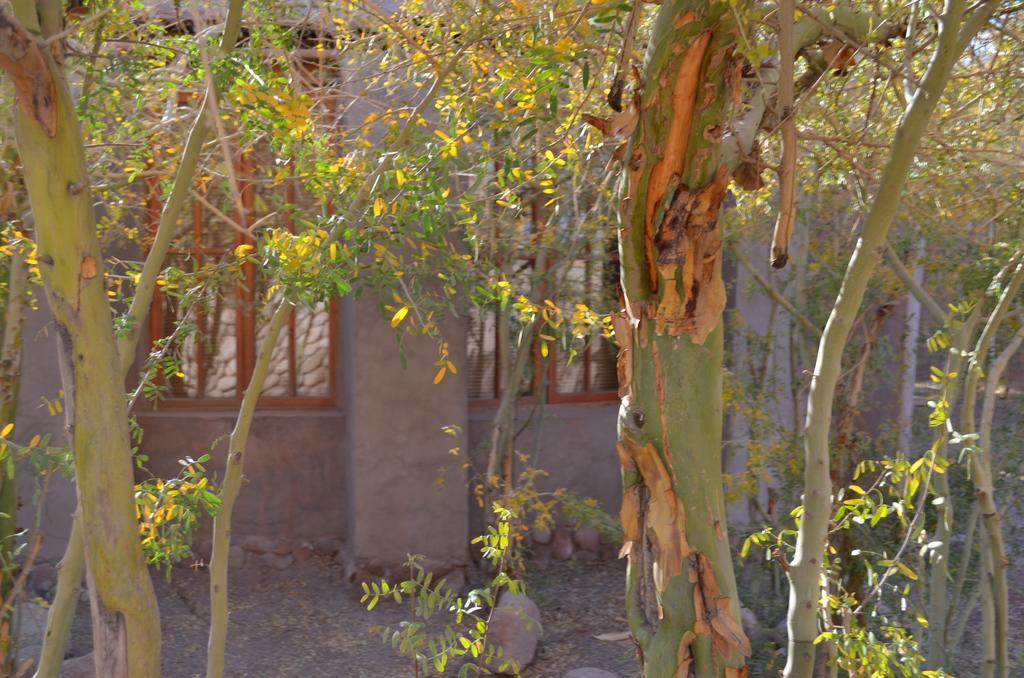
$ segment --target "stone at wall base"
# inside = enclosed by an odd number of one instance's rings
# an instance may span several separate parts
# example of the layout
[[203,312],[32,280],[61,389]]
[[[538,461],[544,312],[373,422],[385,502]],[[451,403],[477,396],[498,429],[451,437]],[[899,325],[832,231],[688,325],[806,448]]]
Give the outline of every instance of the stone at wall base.
[[595,553],[599,551],[601,543],[600,534],[595,528],[589,525],[582,525],[574,531],[573,538],[575,543],[578,548]]
[[569,560],[572,556],[575,550],[571,533],[568,529],[560,528],[556,531],[551,546],[553,557],[557,560]]
[[40,563],[33,566],[29,575],[29,584],[31,591],[36,595],[51,600],[54,592],[56,588],[58,575],[57,568],[53,565],[44,563]]
[[552,538],[552,533],[550,529],[545,527],[534,527],[529,534],[534,543],[545,545],[550,543]]
[[311,558],[313,554],[313,550],[311,546],[304,543],[292,549],[292,555],[296,563],[301,563],[305,562]]
[[326,538],[324,539],[319,539],[312,542],[313,549],[319,554],[327,556],[335,556],[342,551],[342,544],[341,540],[330,538]]
[[595,553],[587,550],[577,550],[574,554],[574,559],[579,562],[592,562],[597,560],[599,556]]
[[747,636],[751,643],[755,643],[759,641],[763,635],[764,631],[755,613],[747,607],[740,607],[742,629]]
[[283,554],[269,553],[262,554],[262,562],[273,569],[282,570],[286,569],[292,565],[294,561],[294,559],[290,553]]

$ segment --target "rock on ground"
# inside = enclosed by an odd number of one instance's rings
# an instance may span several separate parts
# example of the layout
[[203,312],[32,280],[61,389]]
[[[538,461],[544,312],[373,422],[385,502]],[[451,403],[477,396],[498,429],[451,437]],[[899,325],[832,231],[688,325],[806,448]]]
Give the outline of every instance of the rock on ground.
[[506,592],[501,597],[497,606],[492,613],[488,630],[488,636],[491,642],[502,650],[501,657],[494,660],[492,665],[495,669],[509,661],[510,669],[504,673],[512,673],[511,666],[516,666],[521,670],[533,662],[541,634],[540,611],[536,604],[526,596]]
[[550,543],[552,538],[552,533],[550,529],[546,527],[534,527],[530,534],[533,541],[537,544],[545,545]]
[[50,600],[56,588],[58,576],[57,568],[51,564],[41,563],[33,566],[29,575],[29,585],[34,594]]
[[755,613],[751,609],[744,607],[740,608],[742,626],[743,630],[752,644],[758,642],[761,638],[763,634],[763,630],[759,621]]

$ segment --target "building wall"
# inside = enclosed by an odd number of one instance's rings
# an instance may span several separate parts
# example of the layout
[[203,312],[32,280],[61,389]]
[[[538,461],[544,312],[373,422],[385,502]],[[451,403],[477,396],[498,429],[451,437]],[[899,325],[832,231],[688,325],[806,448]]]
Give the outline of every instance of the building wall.
[[[516,449],[534,459],[536,467],[548,473],[536,483],[543,492],[566,487],[581,498],[595,498],[606,512],[617,517],[621,504],[622,487],[616,448],[617,400],[607,402],[546,405],[522,431],[517,439]],[[468,443],[476,468],[486,468],[487,448],[496,405],[471,405],[469,412]],[[469,499],[473,530],[480,530],[481,516],[471,492]],[[531,406],[524,404],[517,409],[519,428],[528,422]]]
[[[63,413],[51,414],[45,403],[57,399],[61,388],[61,378],[59,372],[57,336],[53,330],[52,318],[41,287],[35,285],[33,292],[40,308],[26,311],[23,330],[23,357],[14,436],[15,443],[26,444],[35,435],[50,435],[50,445],[56,447],[65,445]],[[71,518],[76,508],[77,498],[72,479],[52,475],[46,488],[45,501],[38,514],[44,538],[39,557],[43,561],[52,562],[61,559],[70,533]],[[27,464],[20,464],[18,471],[18,483],[21,506],[16,525],[21,528],[34,527],[37,516],[37,503],[44,485]]]
[[[440,384],[433,383],[438,355],[437,343],[431,338],[407,336],[403,342],[406,367],[402,368],[395,331],[381,315],[379,301],[367,293],[362,299],[345,298],[342,308],[344,330],[342,342],[352,349],[345,353],[345,398],[351,417],[346,494],[348,503],[348,549],[351,563],[377,561],[390,564],[403,562],[408,554],[422,554],[434,560],[465,562],[468,552],[468,522],[465,498],[466,475],[459,459],[448,450],[465,445],[463,432],[449,437],[441,428],[451,425],[464,432],[467,420],[465,371],[446,376]],[[464,366],[466,323],[454,319],[443,326],[453,363]]]
[[[232,516],[232,534],[236,541],[250,536],[298,542],[326,538],[345,539],[346,531],[344,494],[338,490],[345,485],[344,413],[338,408],[318,410],[259,410],[254,420],[244,464],[245,479]],[[234,425],[236,413],[232,411],[165,410],[139,414],[138,419],[145,432],[142,450],[151,457],[147,467],[158,477],[171,477],[180,471],[178,460],[187,455],[194,457],[211,452],[209,471],[222,479],[229,435]]]

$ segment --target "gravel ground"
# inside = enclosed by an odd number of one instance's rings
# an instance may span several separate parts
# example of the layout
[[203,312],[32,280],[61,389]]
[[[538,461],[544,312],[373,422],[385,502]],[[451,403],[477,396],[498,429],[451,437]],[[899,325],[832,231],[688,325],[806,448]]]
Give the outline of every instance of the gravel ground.
[[[383,604],[369,614],[358,601],[360,590],[342,581],[340,568],[313,560],[281,572],[247,565],[232,576],[226,676],[249,678],[328,677],[404,678],[414,674],[408,664],[370,631],[373,626],[393,624],[403,619],[404,608]],[[561,678],[567,670],[584,666],[603,668],[623,678],[638,676],[637,662],[630,641],[601,641],[592,636],[626,630],[623,608],[624,563],[618,562],[551,562],[531,563],[526,588],[541,609],[543,634],[536,661],[522,675],[532,677]],[[160,603],[163,631],[163,666],[165,678],[190,678],[204,674],[208,620],[208,580],[206,572],[179,568],[169,583],[157,574],[154,581]],[[72,632],[72,654],[87,654],[91,645],[87,602],[81,602]]]

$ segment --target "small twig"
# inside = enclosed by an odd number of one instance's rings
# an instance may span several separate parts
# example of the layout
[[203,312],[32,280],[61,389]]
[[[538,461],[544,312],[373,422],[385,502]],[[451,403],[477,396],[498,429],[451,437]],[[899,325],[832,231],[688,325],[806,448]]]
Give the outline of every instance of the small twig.
[[622,112],[622,97],[625,86],[625,78],[631,62],[635,35],[644,3],[639,0],[634,1],[623,32],[623,41],[613,81],[608,93],[607,100],[609,106],[617,112]]
[[[244,205],[237,175],[235,169],[227,134],[219,110],[216,85],[213,79],[212,66],[206,39],[205,28],[201,31],[197,31],[197,41],[203,66],[205,83],[207,87],[207,101],[210,105],[209,116],[217,133],[217,141],[220,147],[234,200],[236,204],[236,209],[243,231],[247,218],[247,211]],[[192,0],[193,13],[197,22],[202,21],[197,0]]]
[[781,549],[777,548],[772,551],[772,559],[776,561],[787,574],[789,573],[790,569],[790,564],[788,560],[785,556]]
[[737,259],[772,299],[792,315],[802,329],[808,334],[809,338],[816,339],[820,338],[820,331],[806,316],[797,309],[793,303],[774,288],[754,266],[747,256],[734,243],[730,242],[726,245]]
[[779,176],[780,207],[773,234],[771,250],[771,266],[776,269],[783,268],[788,260],[788,251],[796,216],[796,199],[795,182],[797,151],[797,138],[795,117],[793,109],[795,52],[794,43],[794,24],[795,0],[779,0],[779,59],[778,106],[782,135],[782,158]]
[[[236,221],[232,219],[206,199],[203,195],[193,189],[190,189],[190,194],[204,206],[211,211],[219,218],[232,228],[244,235],[251,238],[253,235],[250,229],[244,227]],[[267,218],[265,217],[259,221],[263,221]]]

